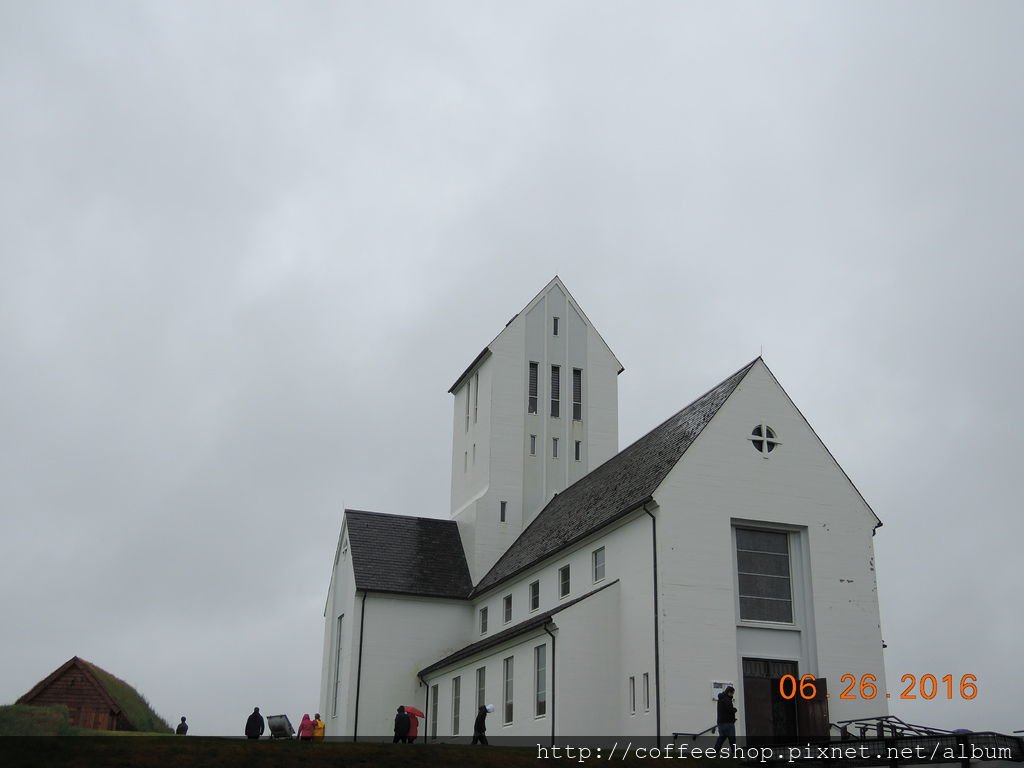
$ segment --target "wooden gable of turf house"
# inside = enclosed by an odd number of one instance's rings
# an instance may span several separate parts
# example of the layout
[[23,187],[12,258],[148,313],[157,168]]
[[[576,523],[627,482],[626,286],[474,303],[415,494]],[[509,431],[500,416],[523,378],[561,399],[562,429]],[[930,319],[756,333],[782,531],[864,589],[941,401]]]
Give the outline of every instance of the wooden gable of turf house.
[[128,684],[95,665],[75,656],[48,676],[17,700],[17,704],[42,706],[63,705],[68,708],[70,725],[81,728],[105,731],[131,731],[166,732],[170,730],[166,722],[156,714],[142,696]]

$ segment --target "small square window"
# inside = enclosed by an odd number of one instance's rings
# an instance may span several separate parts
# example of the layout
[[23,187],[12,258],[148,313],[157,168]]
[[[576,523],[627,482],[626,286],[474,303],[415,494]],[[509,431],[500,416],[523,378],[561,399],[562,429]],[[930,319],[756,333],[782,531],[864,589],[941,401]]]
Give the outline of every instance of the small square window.
[[571,587],[570,578],[570,565],[566,565],[559,569],[559,596],[563,598],[569,595]]
[[505,596],[503,601],[504,619],[504,623],[509,623],[512,619],[512,595],[510,594]]
[[532,582],[529,586],[529,601],[530,611],[538,610],[540,601],[539,592],[539,580]]

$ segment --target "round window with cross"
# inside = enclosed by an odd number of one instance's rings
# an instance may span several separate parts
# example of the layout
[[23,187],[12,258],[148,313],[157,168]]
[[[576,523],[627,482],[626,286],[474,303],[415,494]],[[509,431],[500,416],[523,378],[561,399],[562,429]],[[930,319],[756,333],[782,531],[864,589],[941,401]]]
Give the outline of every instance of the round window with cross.
[[761,454],[764,458],[768,458],[769,454],[774,451],[777,446],[781,445],[781,441],[777,437],[774,429],[766,424],[762,423],[754,427],[750,439],[755,450]]

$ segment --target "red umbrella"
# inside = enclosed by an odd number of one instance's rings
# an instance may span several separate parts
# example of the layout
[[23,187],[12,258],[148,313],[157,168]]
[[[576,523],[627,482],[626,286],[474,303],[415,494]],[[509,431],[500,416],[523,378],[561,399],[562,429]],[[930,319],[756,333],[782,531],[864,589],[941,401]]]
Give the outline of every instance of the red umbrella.
[[420,718],[424,718],[425,716],[424,712],[413,706],[405,705],[405,711],[410,714]]

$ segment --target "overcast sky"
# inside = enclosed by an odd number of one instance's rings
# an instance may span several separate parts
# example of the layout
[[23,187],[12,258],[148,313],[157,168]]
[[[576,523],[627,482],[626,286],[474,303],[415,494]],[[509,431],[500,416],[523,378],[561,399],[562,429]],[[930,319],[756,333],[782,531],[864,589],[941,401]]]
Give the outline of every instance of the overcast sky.
[[194,734],[238,734],[251,707],[298,718],[318,708],[323,611],[343,506],[444,518],[449,508],[452,382],[513,314],[557,273],[626,367],[620,378],[620,446],[625,446],[760,353],[884,523],[875,540],[890,692],[904,674],[978,675],[978,699],[892,704],[911,723],[1008,731],[1020,728],[1022,627],[1021,353],[1024,7],[1018,3],[871,3],[31,2],[0,0],[0,703],[10,703],[71,656],[80,655],[134,684],[170,723],[187,714]]

